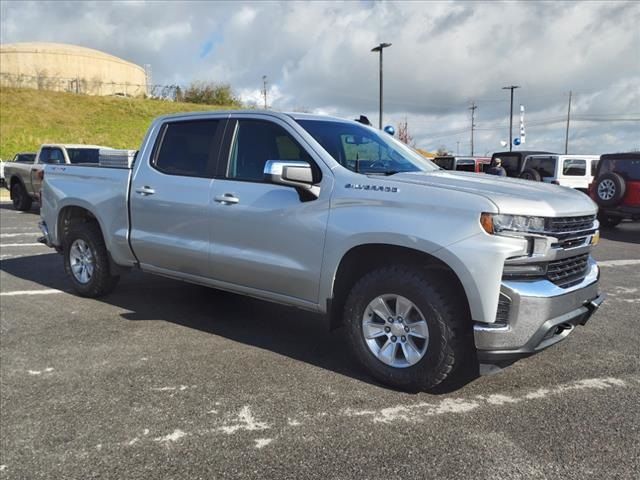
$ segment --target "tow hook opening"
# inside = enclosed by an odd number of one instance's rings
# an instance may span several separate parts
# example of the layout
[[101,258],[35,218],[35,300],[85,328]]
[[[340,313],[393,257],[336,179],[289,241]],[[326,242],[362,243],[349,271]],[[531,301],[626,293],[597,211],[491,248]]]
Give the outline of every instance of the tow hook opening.
[[573,329],[574,327],[570,324],[565,322],[556,326],[555,329],[554,335],[559,335],[563,333],[564,331]]

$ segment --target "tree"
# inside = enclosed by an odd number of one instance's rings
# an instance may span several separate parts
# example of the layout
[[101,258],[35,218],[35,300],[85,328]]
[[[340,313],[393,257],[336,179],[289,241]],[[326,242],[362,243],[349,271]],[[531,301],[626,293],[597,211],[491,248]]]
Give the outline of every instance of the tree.
[[241,101],[234,93],[229,84],[218,84],[214,82],[202,82],[198,81],[192,83],[184,90],[182,101],[190,103],[213,105],[236,106],[241,106]]
[[413,137],[409,133],[408,128],[408,124],[406,116],[404,122],[399,122],[397,132],[398,139],[404,143],[413,147],[415,144]]

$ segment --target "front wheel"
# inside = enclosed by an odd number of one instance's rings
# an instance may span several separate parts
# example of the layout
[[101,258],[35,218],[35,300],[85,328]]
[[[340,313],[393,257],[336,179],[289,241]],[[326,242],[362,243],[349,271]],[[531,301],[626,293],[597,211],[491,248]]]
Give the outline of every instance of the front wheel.
[[407,266],[389,266],[373,271],[361,278],[353,288],[346,301],[344,316],[350,345],[358,360],[371,375],[383,383],[400,389],[412,391],[433,389],[449,378],[465,360],[474,353],[466,340],[471,328],[466,315],[444,285],[440,285],[423,270]]
[[101,296],[111,292],[117,284],[119,277],[111,274],[109,258],[99,225],[91,222],[77,224],[71,227],[64,244],[64,260],[65,270],[70,277],[74,288],[79,295],[93,298]]

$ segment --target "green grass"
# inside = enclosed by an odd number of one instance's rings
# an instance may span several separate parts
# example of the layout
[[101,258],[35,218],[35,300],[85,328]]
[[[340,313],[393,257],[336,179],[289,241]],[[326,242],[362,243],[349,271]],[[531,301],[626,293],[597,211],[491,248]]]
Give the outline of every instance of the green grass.
[[213,106],[146,99],[90,96],[67,93],[0,87],[0,160],[10,160],[18,152],[28,151],[35,152],[42,143],[73,143],[102,145],[117,148],[138,149],[151,120],[160,115],[181,112],[225,109],[230,107]]

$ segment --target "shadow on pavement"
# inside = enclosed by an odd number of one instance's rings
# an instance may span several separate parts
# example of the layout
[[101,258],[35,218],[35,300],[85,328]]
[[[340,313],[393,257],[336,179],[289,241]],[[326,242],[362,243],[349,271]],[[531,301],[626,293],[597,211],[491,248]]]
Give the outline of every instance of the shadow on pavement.
[[33,203],[31,209],[28,211],[23,212],[15,210],[10,200],[3,199],[0,203],[0,210],[8,210],[13,211],[19,214],[24,213],[29,213],[39,215],[40,211],[40,206],[35,202]]
[[613,228],[601,228],[600,233],[602,238],[609,240],[628,243],[640,244],[640,222],[623,222]]
[[[96,301],[116,306],[129,312],[120,315],[130,321],[162,320],[216,335],[238,342],[264,349],[375,385],[379,385],[361,369],[349,353],[342,328],[329,333],[325,319],[320,315],[222,291],[134,271],[123,276],[114,292]],[[63,272],[62,258],[58,253],[2,260],[0,269],[16,277],[38,283],[44,287],[69,291],[72,285]],[[441,386],[436,393],[443,394],[458,389],[477,378],[477,365],[472,360],[455,384]]]

